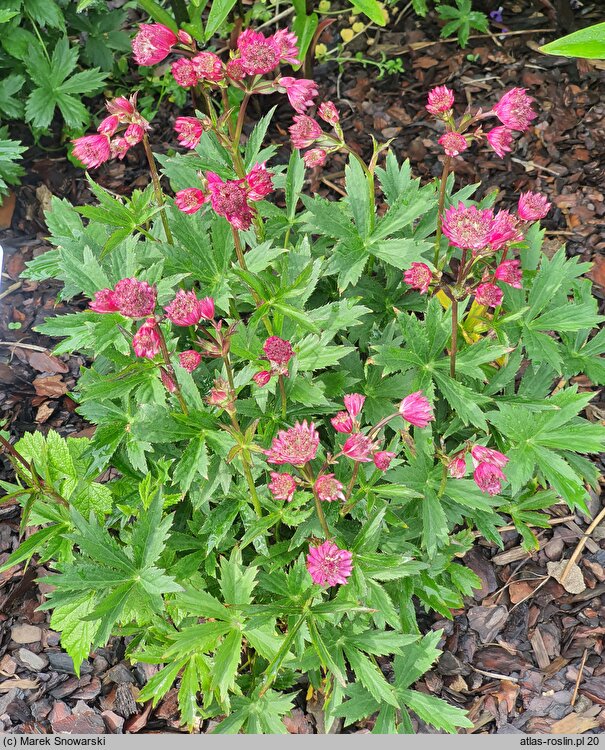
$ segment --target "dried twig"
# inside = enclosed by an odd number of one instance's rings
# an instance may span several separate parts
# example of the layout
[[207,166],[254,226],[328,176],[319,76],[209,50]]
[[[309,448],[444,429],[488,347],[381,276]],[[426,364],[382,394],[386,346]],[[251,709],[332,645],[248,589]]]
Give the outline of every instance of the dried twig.
[[572,707],[573,707],[577,698],[578,691],[582,680],[583,672],[589,649],[585,648],[581,662],[579,668],[578,677],[577,677],[573,693],[571,699],[570,703]]
[[563,584],[576,561],[580,555],[583,548],[594,530],[605,518],[605,506],[595,518],[580,539],[574,551],[568,561],[559,580],[559,583]]

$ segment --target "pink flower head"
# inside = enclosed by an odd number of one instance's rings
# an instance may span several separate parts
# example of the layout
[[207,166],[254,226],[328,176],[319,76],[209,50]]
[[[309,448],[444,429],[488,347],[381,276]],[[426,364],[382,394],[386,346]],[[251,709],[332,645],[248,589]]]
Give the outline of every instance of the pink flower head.
[[145,131],[143,127],[138,123],[130,123],[124,133],[123,137],[127,144],[131,147],[136,145],[142,141],[144,136]]
[[132,341],[134,351],[137,357],[152,359],[156,356],[160,349],[161,338],[155,318],[151,317],[146,320],[135,334]]
[[155,24],[141,24],[138,32],[132,41],[132,47],[134,54],[134,59],[138,65],[147,66],[153,65],[158,63],[165,59],[170,53],[172,46],[176,44],[177,38],[175,34],[168,28],[162,24],[157,23]]
[[333,586],[339,584],[345,584],[352,571],[352,552],[345,550],[341,550],[332,541],[326,541],[317,547],[310,547],[307,557],[307,569],[314,583],[324,587]]
[[120,124],[120,118],[116,115],[110,115],[104,118],[99,124],[97,128],[97,132],[110,137],[114,135],[116,131]]
[[294,477],[288,473],[271,472],[271,481],[267,486],[269,490],[275,499],[290,502],[292,501],[297,485]]
[[162,367],[160,370],[160,376],[162,384],[163,384],[168,392],[172,393],[176,392],[177,387],[174,381],[166,371]]
[[304,153],[303,158],[304,163],[307,168],[313,168],[322,166],[326,163],[327,154],[325,150],[318,148],[314,148]]
[[503,293],[501,289],[494,284],[486,281],[485,283],[479,284],[475,291],[475,299],[477,303],[486,307],[496,307],[501,305],[503,300]]
[[230,389],[228,382],[222,378],[217,378],[214,383],[213,387],[208,393],[205,400],[208,405],[223,409],[229,413],[234,413],[234,395]]
[[496,495],[500,492],[501,486],[501,481],[505,480],[505,476],[499,467],[493,464],[487,463],[479,463],[475,469],[473,475],[473,479],[479,488],[490,495]]
[[127,153],[130,148],[130,144],[124,138],[120,136],[121,137],[116,137],[111,140],[110,147],[111,158],[116,158],[119,160],[123,160]]
[[136,94],[135,94],[129,98],[123,97],[117,97],[106,102],[106,110],[112,115],[117,115],[121,122],[127,122],[134,114],[136,110]]
[[175,299],[168,305],[164,308],[168,318],[173,324],[184,327],[198,324],[202,318],[200,303],[194,291],[185,291],[181,289],[177,292]]
[[178,117],[175,122],[174,129],[177,134],[177,139],[180,144],[186,148],[192,149],[197,146],[204,131],[204,125],[197,117]]
[[426,108],[430,113],[437,117],[447,112],[452,109],[454,102],[454,93],[447,86],[439,86],[428,92],[428,101]]
[[215,53],[202,51],[190,59],[199,80],[205,80],[213,82],[218,82],[224,79],[225,72],[223,62]]
[[293,124],[290,126],[289,131],[293,147],[297,149],[303,149],[309,147],[321,136],[323,132],[320,125],[312,118],[305,115],[296,115],[293,119]]
[[322,474],[317,479],[315,483],[315,490],[319,499],[326,502],[333,502],[339,500],[345,500],[342,483],[336,479],[334,474]]
[[175,204],[179,210],[187,214],[192,214],[198,211],[205,203],[205,197],[203,192],[197,188],[186,188],[175,193]]
[[74,146],[72,152],[73,155],[88,168],[97,168],[111,157],[111,152],[109,138],[105,135],[101,134],[84,136],[73,141]]
[[474,206],[466,208],[461,201],[457,207],[452,206],[445,213],[442,227],[443,233],[448,239],[451,244],[462,249],[480,250],[488,246],[488,239],[494,217],[491,209],[478,209]]
[[497,251],[510,243],[517,242],[522,239],[522,235],[518,227],[516,218],[506,210],[501,210],[495,216],[488,235],[488,244],[493,251]]
[[480,445],[474,445],[471,449],[471,455],[475,468],[481,463],[487,463],[502,469],[505,467],[509,460],[507,456],[496,450]]
[[283,366],[288,364],[289,360],[293,357],[294,353],[290,342],[283,339],[277,336],[270,336],[265,342],[263,346],[263,351],[271,363],[272,364]]
[[238,36],[237,46],[241,56],[242,65],[247,74],[252,75],[262,75],[270,72],[276,68],[279,64],[282,50],[273,37],[266,38],[262,33],[251,29],[247,29]]
[[336,107],[332,101],[326,101],[321,103],[318,109],[318,113],[319,117],[327,123],[333,126],[339,123],[340,119],[338,111]]
[[520,266],[520,260],[506,260],[499,264],[495,271],[494,278],[515,288],[522,288],[522,272]]
[[409,395],[402,400],[399,407],[399,412],[402,417],[413,425],[422,428],[426,427],[430,421],[434,421],[434,417],[431,404],[420,390]]
[[247,74],[242,61],[241,58],[232,58],[227,62],[226,67],[226,73],[229,78],[233,81],[238,82],[244,79]]
[[450,476],[454,478],[463,478],[466,472],[466,462],[463,453],[459,453],[450,460],[448,467],[448,471]]
[[177,84],[182,87],[188,87],[195,86],[198,81],[198,75],[195,66],[190,58],[182,57],[173,62],[171,66],[171,72]]
[[374,453],[373,458],[374,463],[377,469],[381,471],[386,471],[389,467],[392,460],[396,454],[392,452],[386,451],[378,451]]
[[301,63],[298,57],[299,54],[298,43],[296,35],[286,29],[280,29],[272,37],[274,43],[277,47],[279,49],[280,61],[289,63],[291,65],[297,65]]
[[215,315],[215,303],[213,297],[204,297],[199,302],[199,308],[200,314],[202,319],[209,320],[213,320]]
[[486,133],[487,140],[489,144],[494,151],[500,158],[504,158],[505,154],[512,151],[513,134],[511,130],[504,126],[498,126]]
[[503,125],[513,130],[525,131],[529,128],[532,120],[537,117],[537,113],[532,109],[532,104],[534,99],[526,94],[526,89],[522,88],[513,88],[502,96],[498,102],[494,105],[493,110],[496,115]]
[[454,131],[450,131],[442,135],[438,140],[439,144],[443,147],[447,156],[454,157],[468,149],[468,143],[465,137],[461,134]]
[[263,387],[270,381],[272,373],[268,370],[264,370],[257,373],[252,377],[258,387]]
[[298,79],[291,77],[282,77],[277,80],[278,85],[285,90],[291,106],[299,113],[304,113],[309,107],[313,106],[315,98],[318,94],[317,86],[314,81],[306,79]]
[[274,190],[272,179],[272,173],[267,170],[264,163],[260,163],[255,165],[247,175],[246,180],[248,187],[247,196],[249,200],[256,201],[262,200],[270,193]]
[[341,433],[348,434],[352,432],[353,428],[353,421],[349,413],[345,411],[341,411],[331,418],[331,423],[335,430]]
[[181,367],[191,373],[198,367],[202,359],[202,355],[195,350],[190,349],[179,353],[179,360]]
[[365,400],[365,396],[357,393],[349,394],[344,396],[344,403],[345,407],[352,418],[357,417],[360,413],[363,407]]
[[115,286],[114,291],[114,298],[120,313],[128,317],[135,318],[147,317],[153,313],[156,305],[156,294],[155,289],[146,282],[138,280],[134,278],[121,279]]
[[294,427],[279,432],[273,440],[271,448],[265,451],[268,462],[278,464],[291,464],[295,466],[302,466],[316,457],[319,444],[319,436],[313,423],[308,424],[305,419],[302,423],[297,422]]
[[342,453],[354,461],[359,462],[369,462],[372,460],[371,455],[375,450],[377,446],[370,438],[360,433],[354,433],[347,438],[342,449]]
[[96,292],[93,301],[90,303],[89,308],[94,311],[100,313],[106,313],[117,312],[119,308],[116,302],[114,290],[106,288]]
[[518,215],[524,221],[537,221],[545,217],[549,212],[551,205],[545,196],[539,193],[525,192],[520,195],[518,203]]
[[432,278],[432,271],[425,263],[414,262],[409,269],[404,272],[403,277],[404,282],[410,286],[410,287],[419,291],[423,294],[428,291]]
[[206,175],[208,183],[208,188],[212,207],[217,214],[227,219],[236,229],[245,230],[251,226],[253,216],[252,211],[247,201],[248,195],[244,180],[223,181],[218,175],[209,171]]

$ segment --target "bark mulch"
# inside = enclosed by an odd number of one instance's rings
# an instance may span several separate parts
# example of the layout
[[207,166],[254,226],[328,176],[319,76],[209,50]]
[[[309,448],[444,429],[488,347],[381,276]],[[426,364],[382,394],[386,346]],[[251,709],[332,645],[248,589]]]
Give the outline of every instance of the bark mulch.
[[[471,157],[455,160],[456,183],[481,182],[480,194],[498,188],[498,204],[509,207],[523,189],[545,192],[555,207],[545,222],[547,253],[566,243],[568,252],[593,263],[594,294],[605,300],[605,65],[542,56],[537,47],[571,28],[557,28],[557,21],[582,27],[601,20],[597,3],[587,2],[575,13],[566,0],[519,0],[505,4],[503,23],[512,33],[472,38],[466,51],[451,43],[435,42],[439,30],[433,18],[421,22],[409,13],[394,12],[390,27],[358,37],[342,54],[361,53],[373,59],[402,56],[405,73],[377,80],[376,69],[356,63],[319,65],[314,72],[324,96],[338,102],[349,143],[366,155],[370,134],[382,142],[392,138],[397,156],[410,158],[414,173],[426,180],[441,173],[437,128],[424,111],[426,91],[444,83],[455,89],[458,103],[488,108],[504,89],[525,85],[538,102],[540,116],[509,158],[501,160],[487,149],[474,147]],[[515,530],[503,530],[504,552],[480,538],[464,560],[482,579],[483,586],[450,621],[433,616],[426,626],[444,630],[441,659],[416,687],[468,709],[477,733],[597,733],[605,730],[605,524],[599,525],[587,539],[583,533],[604,504],[595,492],[591,500],[591,519],[560,505],[551,509],[552,528],[540,531],[541,551],[527,555]],[[124,640],[116,638],[90,656],[77,679],[70,659],[60,648],[58,634],[50,630],[47,613],[36,611],[46,592],[35,580],[46,572],[35,565],[26,571],[20,565],[0,575],[0,731],[99,733],[180,731],[175,688],[155,709],[136,703],[137,693],[158,667],[128,664],[124,659]],[[33,283],[19,278],[25,262],[48,249],[43,214],[52,194],[83,204],[91,199],[82,172],[61,158],[32,147],[27,156],[27,177],[19,190],[11,228],[0,233],[6,257],[0,295],[0,418],[15,437],[32,430],[56,429],[63,435],[87,435],[92,430],[77,415],[70,395],[84,359],[78,355],[52,356],[53,342],[32,331],[46,316],[84,307],[86,301],[56,302],[59,286],[53,282]],[[148,183],[142,156],[134,150],[123,163],[109,163],[94,175],[105,186],[121,194]],[[19,508],[9,502],[0,505],[0,564],[18,544]],[[342,191],[344,161],[334,156],[323,169],[310,174],[310,189],[330,195]],[[319,713],[301,698],[286,724],[290,733],[321,732]],[[155,132],[164,148],[175,147],[171,127],[175,114],[169,107],[160,113]],[[291,111],[284,107],[279,110],[273,136],[285,144]],[[586,543],[563,587],[556,579],[581,539]],[[605,419],[605,402],[598,392],[585,413],[593,421]],[[327,28],[320,41],[330,47],[338,40],[343,21]],[[581,389],[596,390],[584,376],[573,379]],[[10,477],[10,466],[0,456],[0,477]],[[368,732],[372,719],[344,731]],[[205,722],[197,730],[207,733],[214,723]],[[418,722],[418,731],[431,731]]]

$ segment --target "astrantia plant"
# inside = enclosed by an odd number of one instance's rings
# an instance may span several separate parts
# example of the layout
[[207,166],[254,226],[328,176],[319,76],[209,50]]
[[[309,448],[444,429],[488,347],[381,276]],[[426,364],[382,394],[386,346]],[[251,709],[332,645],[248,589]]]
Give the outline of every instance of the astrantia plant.
[[[80,208],[55,200],[46,220],[56,248],[29,263],[28,276],[63,280],[63,297],[83,295],[90,300],[86,311],[47,319],[39,330],[63,338],[56,351],[90,355],[75,392],[80,414],[97,427],[91,440],[25,436],[15,447],[1,438],[17,469],[18,485],[4,486],[23,501],[23,525],[38,527],[4,567],[38,557],[52,569],[51,622],[77,665],[113,634],[129,635],[128,657],[159,666],[138,699],[157,703],[176,682],[182,721],[192,728],[207,716],[220,719],[216,732],[284,732],[282,719],[301,690],[323,702],[326,728],[374,717],[374,732],[412,732],[412,715],[447,732],[471,725],[461,710],[412,687],[438,656],[439,632],[422,636],[415,615],[421,608],[447,618],[481,582],[460,560],[478,534],[502,547],[499,528],[512,520],[528,550],[539,546],[533,527],[549,525],[545,510],[560,501],[585,511],[588,487],[597,485],[597,472],[586,455],[604,448],[604,429],[578,416],[590,400],[570,379],[582,371],[596,384],[605,382],[603,334],[590,334],[599,319],[584,265],[560,252],[542,255],[539,221],[550,209],[545,196],[525,192],[516,207],[494,207],[495,195],[473,201],[475,186],[455,186],[454,136],[457,153],[498,143],[501,156],[537,116],[526,90],[506,91],[489,110],[455,116],[455,95],[443,86],[429,94],[428,110],[444,124],[444,179],[423,186],[384,144],[376,144],[368,164],[346,145],[334,103],[319,102],[316,84],[286,75],[297,57],[296,40],[286,29],[269,36],[247,29],[229,60],[197,48],[190,38],[147,25],[132,43],[139,63],[171,60],[174,77],[206,105],[177,117],[174,134],[187,153],[154,157],[148,141],[154,126],[141,120],[134,97],[108,102],[109,118],[73,147],[90,167],[122,154],[122,141],[141,141],[150,162],[151,187],[118,200],[90,181],[101,206]],[[248,102],[269,92],[280,92],[292,102],[292,154],[286,168],[271,163],[277,147],[267,142],[271,110],[243,137]],[[345,197],[337,201],[304,194],[305,174],[338,151],[348,154]],[[484,140],[486,119],[497,118],[507,133]],[[99,475],[111,466],[111,479],[99,484]]]

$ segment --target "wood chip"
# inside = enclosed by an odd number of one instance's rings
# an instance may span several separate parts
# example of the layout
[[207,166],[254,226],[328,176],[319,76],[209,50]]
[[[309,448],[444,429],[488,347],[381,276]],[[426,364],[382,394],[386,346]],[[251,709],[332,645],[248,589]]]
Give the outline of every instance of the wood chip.
[[536,657],[536,661],[540,669],[546,669],[550,664],[550,660],[540,631],[537,627],[530,639],[534,653]]
[[554,722],[551,727],[552,734],[580,734],[599,726],[599,721],[595,718],[583,716],[574,712],[561,719]]

